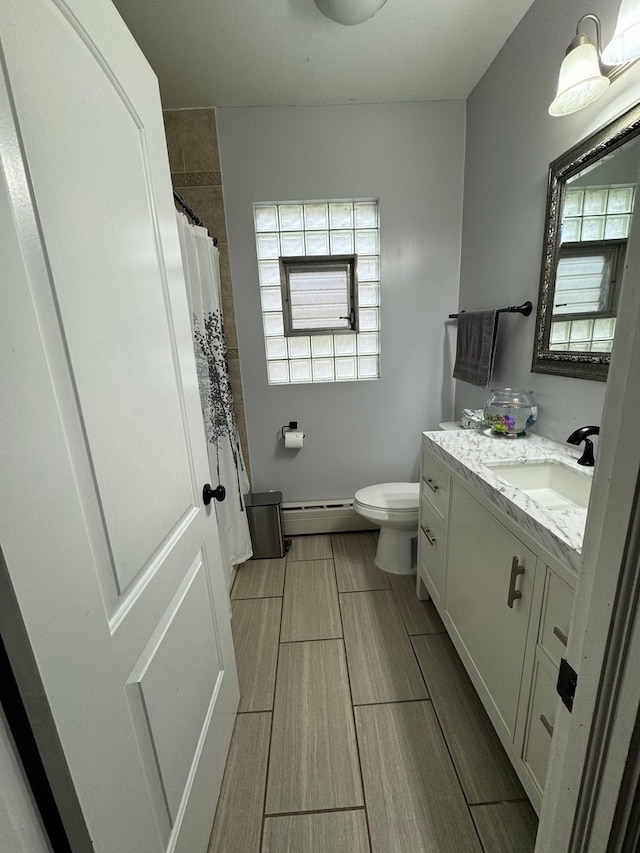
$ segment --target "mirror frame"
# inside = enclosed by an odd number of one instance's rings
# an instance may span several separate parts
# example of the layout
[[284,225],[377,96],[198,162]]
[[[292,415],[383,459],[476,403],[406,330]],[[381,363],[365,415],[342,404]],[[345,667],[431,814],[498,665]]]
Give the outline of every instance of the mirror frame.
[[611,357],[610,353],[592,353],[549,350],[549,341],[555,283],[560,248],[559,239],[562,211],[567,181],[585,168],[640,134],[640,104],[636,104],[624,113],[577,144],[552,162],[549,167],[544,237],[532,365],[532,372],[553,374],[576,378],[606,381]]

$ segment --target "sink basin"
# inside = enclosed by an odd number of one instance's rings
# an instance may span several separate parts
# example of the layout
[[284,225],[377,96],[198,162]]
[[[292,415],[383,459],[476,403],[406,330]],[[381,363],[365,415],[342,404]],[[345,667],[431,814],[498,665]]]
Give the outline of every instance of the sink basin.
[[486,466],[507,483],[514,486],[525,493],[539,504],[548,509],[568,509],[577,507],[584,508],[588,506],[592,480],[585,472],[555,461],[531,461],[523,463],[506,463],[490,464]]

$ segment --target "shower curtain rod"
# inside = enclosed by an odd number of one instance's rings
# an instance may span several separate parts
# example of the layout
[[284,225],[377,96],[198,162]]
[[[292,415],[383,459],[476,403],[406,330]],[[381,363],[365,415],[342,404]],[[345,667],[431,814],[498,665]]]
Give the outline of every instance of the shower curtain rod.
[[[530,315],[533,307],[531,301],[527,301],[519,306],[512,306],[500,309],[497,309],[496,313],[520,313],[526,316]],[[460,315],[457,313],[448,315],[449,319],[457,319]],[[465,313],[464,311],[459,313]]]
[[[180,194],[173,188],[173,193],[174,199],[189,217],[196,226],[206,227],[203,222],[195,213]],[[217,246],[218,242],[217,238],[211,234],[208,228],[207,231],[213,242],[214,246]]]

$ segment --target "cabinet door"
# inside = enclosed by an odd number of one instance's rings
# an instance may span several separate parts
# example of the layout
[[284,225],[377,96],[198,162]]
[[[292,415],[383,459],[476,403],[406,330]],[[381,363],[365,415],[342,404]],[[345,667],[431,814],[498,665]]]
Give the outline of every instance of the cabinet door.
[[556,690],[558,671],[544,654],[538,649],[535,660],[527,728],[523,752],[523,759],[535,781],[542,795],[544,791],[546,774],[554,727],[558,696]]
[[[496,725],[502,724],[509,738],[513,741],[523,667],[536,560],[535,555],[460,486],[454,482],[450,512],[446,572],[445,609],[454,627],[453,638],[483,699],[488,700],[497,714],[491,713]],[[508,605],[509,589],[521,594]],[[515,576],[514,569],[524,569],[524,573]]]

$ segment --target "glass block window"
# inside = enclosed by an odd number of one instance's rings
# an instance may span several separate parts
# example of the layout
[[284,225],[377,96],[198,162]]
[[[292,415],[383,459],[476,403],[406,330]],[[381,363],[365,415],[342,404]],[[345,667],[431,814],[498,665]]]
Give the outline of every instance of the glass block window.
[[551,326],[549,348],[558,351],[611,352],[616,322],[614,314],[623,266],[626,246],[635,200],[636,185],[620,185],[576,187],[567,190],[563,206],[561,232],[562,245],[558,265],[554,298],[554,319]]
[[[375,379],[379,378],[380,334],[380,248],[378,202],[374,200],[361,201],[342,200],[334,201],[255,203],[254,210],[258,272],[269,385],[317,382],[337,382]],[[310,321],[309,315],[314,293],[323,289],[332,294],[324,303],[330,302],[347,283],[348,273],[339,273],[329,287],[327,278],[318,281],[317,274],[322,266],[346,262],[350,257],[354,264],[353,291],[343,313],[339,298],[327,313],[325,326]],[[283,299],[283,277],[297,266],[312,275],[301,275],[295,283],[297,293],[295,311]],[[296,315],[295,319],[288,315],[288,308]]]

